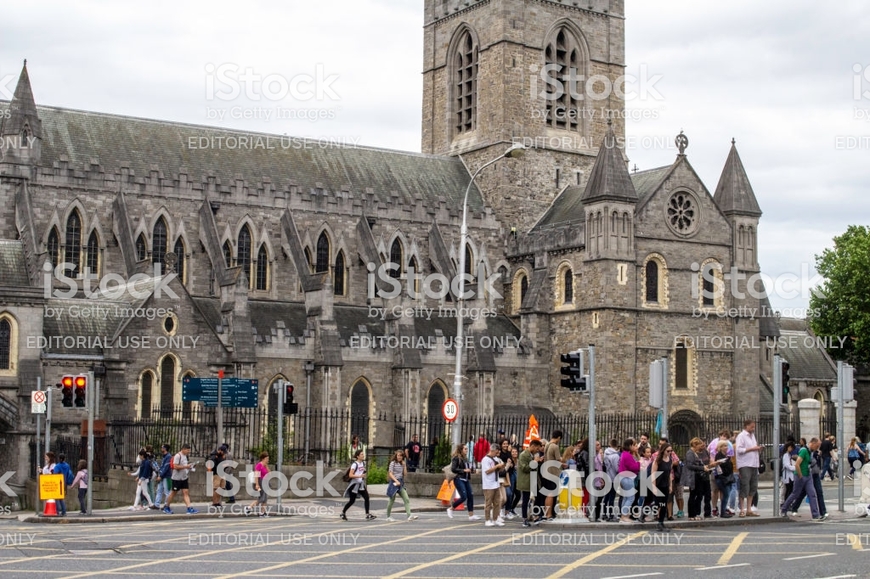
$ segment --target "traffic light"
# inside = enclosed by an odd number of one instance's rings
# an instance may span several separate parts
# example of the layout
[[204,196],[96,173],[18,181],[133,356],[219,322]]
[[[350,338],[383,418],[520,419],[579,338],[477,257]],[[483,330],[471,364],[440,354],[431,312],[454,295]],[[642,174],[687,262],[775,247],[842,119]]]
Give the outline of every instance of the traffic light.
[[561,380],[561,386],[567,388],[572,392],[581,392],[586,391],[587,384],[586,378],[583,374],[582,363],[582,354],[578,352],[574,352],[567,354],[562,354],[560,357],[562,364],[568,364],[560,368],[560,373],[564,376]]
[[298,413],[298,404],[295,404],[293,400],[294,385],[286,382],[285,387],[285,395],[283,407],[283,413],[286,415],[294,415]]
[[62,390],[62,403],[63,407],[73,407],[73,392],[74,376],[63,376],[61,383],[56,386]]
[[75,407],[80,408],[84,408],[86,405],[86,392],[88,384],[88,380],[86,375],[79,375],[74,377],[75,395]]
[[783,360],[781,364],[781,375],[782,397],[782,401],[784,404],[787,403],[790,389],[789,386],[789,379],[790,381],[789,371],[790,365],[787,361]]

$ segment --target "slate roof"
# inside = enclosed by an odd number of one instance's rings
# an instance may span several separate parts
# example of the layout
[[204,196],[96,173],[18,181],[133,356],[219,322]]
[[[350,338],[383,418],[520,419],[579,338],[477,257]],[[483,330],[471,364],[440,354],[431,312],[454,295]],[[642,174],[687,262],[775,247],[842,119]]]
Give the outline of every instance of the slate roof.
[[631,179],[636,191],[640,205],[645,204],[649,198],[655,191],[664,179],[672,167],[672,165],[636,172],[631,174]]
[[[124,309],[131,307],[128,301],[100,299],[96,300],[80,299],[63,299],[53,298],[46,301],[45,308],[53,308],[47,311],[61,312],[60,315],[45,316],[43,322],[43,335],[48,341],[44,352],[54,354],[101,355],[105,353],[104,347],[109,346],[116,331],[128,318],[122,314]],[[87,316],[80,314],[90,312]]]
[[761,315],[761,313],[766,314],[773,311],[768,297],[765,295],[760,301],[760,306],[763,310],[759,315],[759,335],[762,337],[780,337],[780,327],[779,320],[773,315]]
[[25,287],[30,287],[30,282],[26,268],[26,261],[22,241],[0,240],[0,272],[3,272],[3,276],[2,285],[6,286]]
[[825,381],[835,382],[837,377],[835,366],[823,348],[816,344],[817,339],[807,327],[806,321],[783,317],[780,321],[781,336],[778,342],[778,352],[790,365],[789,374],[792,380]]
[[731,148],[714,195],[714,200],[725,215],[735,213],[759,217],[763,215],[761,211],[733,140]]
[[621,150],[617,145],[617,140],[611,126],[608,130],[599,149],[597,157],[584,191],[582,198],[584,203],[605,200],[614,200],[632,203],[637,202],[638,197],[631,179]]
[[[237,176],[250,184],[258,184],[267,176],[277,188],[291,181],[303,188],[313,188],[319,183],[327,190],[338,191],[349,186],[352,192],[361,193],[370,187],[381,202],[390,202],[394,191],[402,203],[413,205],[418,196],[431,204],[443,199],[451,206],[461,202],[470,177],[459,157],[444,157],[365,147],[331,145],[324,148],[317,142],[273,135],[53,107],[37,106],[43,133],[41,165],[50,167],[64,155],[72,167],[88,167],[94,159],[110,172],[126,165],[138,176],[147,176],[155,164],[166,178],[185,172],[194,183],[211,174],[224,186],[234,184]],[[252,143],[265,143],[274,148],[227,148],[228,137],[245,137]],[[475,185],[470,193],[468,203],[471,210],[482,210],[483,199]],[[199,138],[204,138],[208,147],[200,148]]]

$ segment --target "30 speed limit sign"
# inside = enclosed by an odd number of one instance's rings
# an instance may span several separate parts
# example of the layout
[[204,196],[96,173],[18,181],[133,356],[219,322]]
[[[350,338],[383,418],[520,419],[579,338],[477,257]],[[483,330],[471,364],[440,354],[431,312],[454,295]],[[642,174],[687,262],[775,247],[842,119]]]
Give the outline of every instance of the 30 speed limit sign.
[[445,419],[448,423],[452,423],[457,418],[459,410],[458,404],[455,400],[451,399],[447,399],[444,403],[442,409],[442,414]]

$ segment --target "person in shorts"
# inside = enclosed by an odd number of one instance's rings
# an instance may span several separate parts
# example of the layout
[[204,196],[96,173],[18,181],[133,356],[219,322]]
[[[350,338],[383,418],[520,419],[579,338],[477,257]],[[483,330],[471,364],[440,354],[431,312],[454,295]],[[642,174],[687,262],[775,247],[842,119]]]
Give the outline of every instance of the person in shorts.
[[757,512],[751,510],[751,504],[754,496],[757,492],[758,480],[758,470],[760,462],[759,454],[763,447],[758,444],[755,437],[755,422],[749,419],[744,422],[744,429],[737,437],[735,443],[736,466],[737,466],[740,480],[739,499],[739,517],[758,516]]
[[267,511],[266,506],[268,499],[264,485],[264,480],[269,471],[268,464],[269,454],[266,452],[261,452],[259,456],[259,461],[254,468],[254,490],[259,493],[257,499],[251,503],[251,505],[245,508],[245,514],[249,514],[256,508],[260,517],[267,517]]
[[172,459],[171,479],[172,483],[172,489],[166,500],[163,510],[165,514],[172,514],[171,503],[178,492],[182,493],[183,500],[187,508],[187,514],[194,514],[199,511],[192,507],[189,495],[189,474],[195,465],[189,463],[188,458],[191,448],[189,444],[184,444],[179,452]]

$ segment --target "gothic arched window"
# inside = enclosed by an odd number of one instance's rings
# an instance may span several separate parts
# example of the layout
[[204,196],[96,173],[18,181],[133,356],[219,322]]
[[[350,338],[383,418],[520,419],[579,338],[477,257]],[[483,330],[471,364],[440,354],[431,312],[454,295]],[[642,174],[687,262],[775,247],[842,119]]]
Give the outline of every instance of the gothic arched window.
[[136,241],[136,253],[137,261],[142,261],[147,259],[147,246],[144,234],[140,234]]
[[165,256],[168,251],[168,232],[166,223],[163,217],[160,217],[154,225],[152,239],[152,261],[156,266],[156,274],[162,274],[165,272]]
[[85,261],[88,272],[93,275],[98,276],[99,274],[99,242],[97,236],[96,231],[92,231],[87,241]]
[[645,282],[646,302],[651,303],[659,303],[659,266],[657,261],[650,259],[647,263],[645,269],[646,277]]
[[315,273],[320,273],[328,271],[330,258],[330,242],[325,232],[322,232],[317,240],[316,253]]
[[240,231],[238,236],[237,251],[237,265],[240,266],[249,283],[249,288],[253,286],[253,277],[251,274],[251,248],[252,240],[250,230],[245,224]]
[[65,244],[64,261],[72,265],[73,269],[69,274],[73,277],[77,276],[80,272],[81,268],[81,252],[82,246],[81,219],[77,211],[74,210],[68,218],[66,228]]
[[339,251],[335,260],[334,273],[334,277],[333,281],[334,285],[334,295],[339,296],[345,295],[345,278],[346,274],[345,261],[343,251]]
[[47,240],[47,248],[48,256],[53,268],[56,268],[59,262],[59,252],[60,248],[58,230],[54,227],[52,227]]
[[397,237],[392,243],[390,251],[390,261],[391,265],[396,267],[391,268],[389,272],[390,277],[396,279],[400,278],[401,274],[403,273],[404,265],[403,250],[401,242]]
[[185,284],[185,251],[183,239],[180,236],[176,241],[173,251],[177,258],[176,265],[176,271],[179,281],[183,284]]
[[229,268],[232,264],[232,252],[231,245],[228,239],[223,245],[223,252],[226,265]]
[[7,370],[11,369],[12,354],[11,350],[12,340],[12,326],[8,319],[0,318],[0,370]]
[[255,288],[257,290],[266,290],[268,282],[268,257],[265,244],[261,244],[257,258]]
[[455,136],[475,130],[476,126],[477,85],[478,71],[478,48],[470,31],[466,29],[462,32],[452,57],[453,89],[453,114],[454,122],[453,127]]
[[574,131],[580,129],[583,91],[583,83],[575,83],[574,95],[571,94],[571,87],[564,79],[570,75],[574,77],[585,77],[584,57],[576,38],[567,28],[561,27],[545,50],[546,71],[552,82],[547,83],[546,92],[547,126]]

